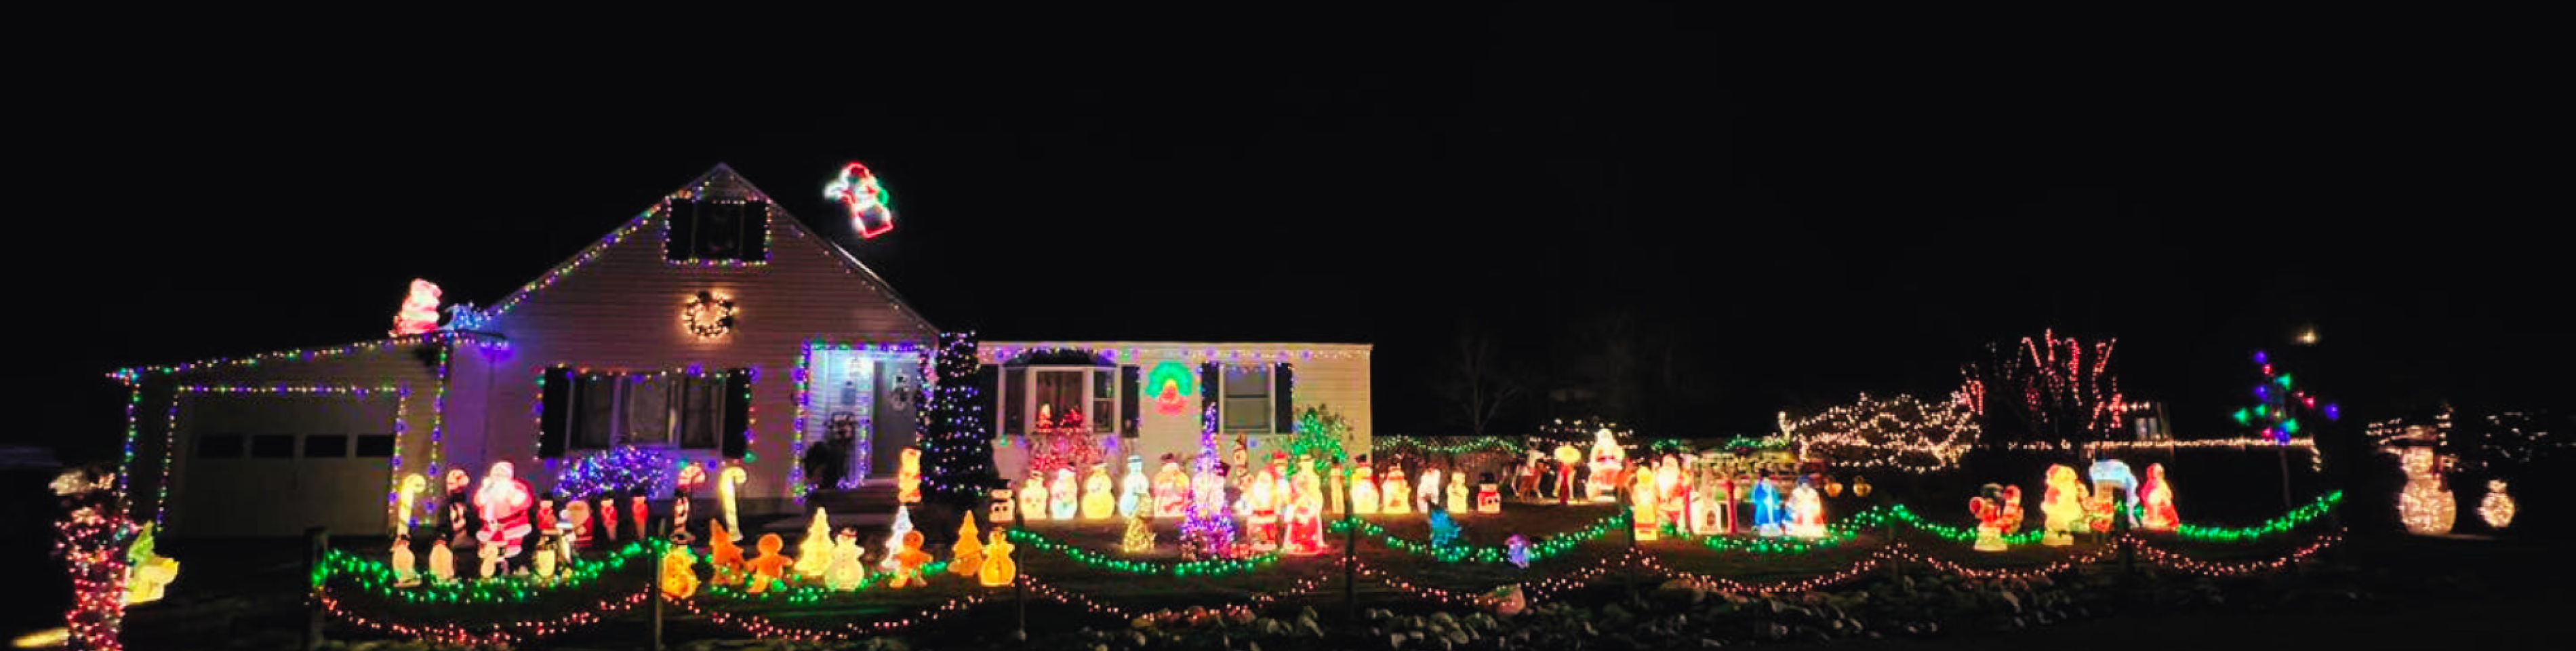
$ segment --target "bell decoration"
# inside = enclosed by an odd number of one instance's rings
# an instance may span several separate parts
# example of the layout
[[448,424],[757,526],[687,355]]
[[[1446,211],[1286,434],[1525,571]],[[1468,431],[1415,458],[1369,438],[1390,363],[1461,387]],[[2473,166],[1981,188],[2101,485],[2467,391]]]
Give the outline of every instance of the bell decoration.
[[1828,498],[1838,498],[1844,490],[1845,486],[1839,479],[1828,478],[1824,486],[1824,490]]
[[1857,497],[1867,497],[1871,491],[1871,485],[1864,476],[1855,476],[1851,488],[1853,494]]

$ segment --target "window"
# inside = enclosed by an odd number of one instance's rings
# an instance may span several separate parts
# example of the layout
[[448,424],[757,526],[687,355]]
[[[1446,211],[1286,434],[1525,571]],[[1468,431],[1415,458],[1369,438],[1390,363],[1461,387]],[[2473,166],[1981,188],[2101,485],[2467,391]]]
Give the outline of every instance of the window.
[[297,436],[289,434],[262,434],[252,436],[250,440],[251,458],[294,458]]
[[1236,366],[1228,365],[1222,375],[1222,431],[1229,433],[1269,433],[1272,426],[1272,375],[1270,366]]
[[342,458],[348,456],[349,436],[342,434],[314,434],[305,437],[304,458]]
[[760,263],[768,260],[767,241],[769,204],[765,202],[721,199],[671,199],[666,212],[666,257],[674,262]]
[[1085,366],[1013,366],[1003,368],[998,395],[1002,417],[1001,434],[1006,436],[1026,434],[1067,422],[1078,415],[1084,432],[1094,434],[1114,434],[1122,431],[1120,377],[1115,367]]
[[1078,370],[1035,370],[1033,398],[1036,415],[1032,421],[1032,429],[1042,429],[1070,421],[1086,408],[1083,401],[1085,373]]
[[1091,374],[1091,409],[1088,413],[1092,416],[1091,422],[1093,433],[1106,434],[1115,432],[1116,422],[1113,401],[1116,396],[1116,386],[1109,369],[1094,369]]
[[656,373],[652,374],[600,373],[577,374],[561,368],[547,372],[539,405],[540,457],[561,458],[567,450],[601,450],[620,445],[658,446],[675,444],[686,449],[715,449],[728,439],[729,430],[747,426],[748,372],[740,369],[705,373]]
[[234,433],[226,434],[207,434],[198,436],[196,453],[199,458],[238,458],[244,455],[246,443],[245,435]]
[[371,458],[385,458],[393,456],[396,439],[392,434],[362,434],[355,437],[355,456]]

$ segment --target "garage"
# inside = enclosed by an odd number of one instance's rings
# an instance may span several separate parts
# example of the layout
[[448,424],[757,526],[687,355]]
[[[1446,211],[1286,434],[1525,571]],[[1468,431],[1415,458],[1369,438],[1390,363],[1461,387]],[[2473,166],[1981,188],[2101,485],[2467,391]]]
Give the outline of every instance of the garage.
[[340,533],[379,535],[385,528],[391,463],[401,425],[396,421],[401,402],[392,391],[362,395],[288,395],[249,393],[209,393],[180,395],[171,415],[181,457],[173,470],[173,507],[168,523],[171,535],[195,537],[299,536],[310,526],[323,526]]

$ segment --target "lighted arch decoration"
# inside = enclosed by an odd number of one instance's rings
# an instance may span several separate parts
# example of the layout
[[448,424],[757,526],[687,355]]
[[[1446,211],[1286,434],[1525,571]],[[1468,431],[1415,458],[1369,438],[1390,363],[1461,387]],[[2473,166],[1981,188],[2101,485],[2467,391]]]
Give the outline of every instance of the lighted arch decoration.
[[890,196],[864,163],[853,161],[846,164],[837,177],[825,186],[825,197],[841,203],[850,215],[854,229],[864,238],[871,239],[888,231],[893,227],[894,215],[890,205]]
[[1165,360],[1153,366],[1146,383],[1146,393],[1152,396],[1157,412],[1167,415],[1177,415],[1187,411],[1189,398],[1198,394],[1197,374],[1187,366],[1177,361]]

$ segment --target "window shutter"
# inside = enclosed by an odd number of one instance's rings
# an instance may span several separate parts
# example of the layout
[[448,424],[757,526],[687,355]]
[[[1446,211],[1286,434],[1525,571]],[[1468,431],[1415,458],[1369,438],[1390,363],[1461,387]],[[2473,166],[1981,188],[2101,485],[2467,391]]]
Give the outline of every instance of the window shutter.
[[[1221,399],[1222,364],[1210,361],[1202,364],[1200,372],[1200,386],[1202,394],[1202,414],[1207,415],[1208,411],[1216,407]],[[1222,411],[1206,416],[1222,421]]]
[[1274,402],[1274,432],[1280,434],[1291,434],[1295,432],[1294,426],[1295,420],[1293,393],[1293,364],[1284,362],[1274,364],[1272,395]]
[[767,229],[770,203],[754,201],[744,206],[744,216],[739,222],[741,226],[739,255],[738,259],[745,262],[759,262],[768,260],[767,241]]
[[560,458],[564,456],[572,429],[572,397],[574,393],[573,371],[568,368],[558,367],[545,370],[541,377],[541,387],[539,425],[540,430],[537,443],[537,456],[541,458]]
[[1120,369],[1120,383],[1119,388],[1120,412],[1122,419],[1121,434],[1128,437],[1135,437],[1139,435],[1140,415],[1140,405],[1139,394],[1141,381],[1139,365],[1122,365]]
[[746,369],[733,369],[725,372],[722,456],[731,459],[742,458],[748,454],[750,417],[750,376]]
[[964,423],[986,424],[986,430],[979,434],[999,436],[1001,428],[990,426],[994,421],[991,415],[999,412],[980,399],[987,390],[998,397],[1003,393],[999,366],[977,364],[974,368],[969,386],[975,388],[973,392],[964,391],[935,393],[932,403],[935,407],[925,413],[940,413],[939,405],[944,405],[951,420],[948,424],[932,424],[931,427],[953,427],[961,430],[971,426]]
[[697,244],[698,202],[694,200],[673,198],[669,200],[664,216],[666,224],[666,258],[674,262],[693,258]]

